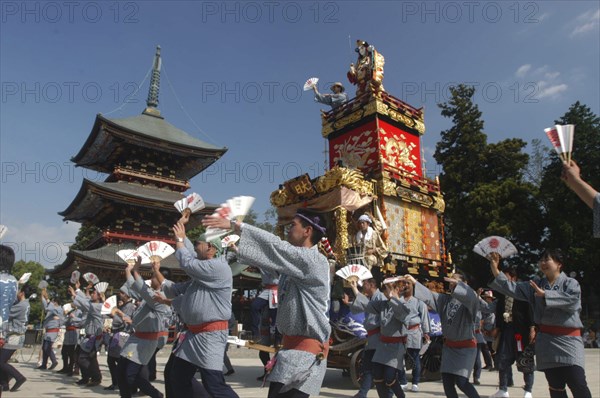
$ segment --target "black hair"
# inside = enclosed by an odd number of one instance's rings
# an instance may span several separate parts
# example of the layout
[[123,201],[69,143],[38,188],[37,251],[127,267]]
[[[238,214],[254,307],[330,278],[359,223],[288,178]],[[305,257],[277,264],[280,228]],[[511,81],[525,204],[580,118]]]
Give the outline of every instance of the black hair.
[[[303,227],[311,227],[313,232],[310,239],[312,245],[316,245],[321,239],[324,235],[325,228],[324,221],[322,217],[316,213],[305,209],[299,208],[296,213],[303,217],[298,217]],[[306,218],[312,221],[310,222],[304,218]]]
[[4,245],[0,245],[0,272],[5,272],[10,274],[15,261],[15,255],[14,251],[11,247]]
[[561,264],[561,271],[562,271],[565,265],[565,257],[563,253],[560,249],[545,249],[543,253],[542,254],[541,253],[540,260],[545,260],[550,259],[557,263]]
[[28,297],[35,292],[35,290],[32,286],[28,284],[25,284],[21,286],[20,291],[23,292],[26,298],[30,298]]
[[170,279],[171,277],[171,270],[165,267],[160,267],[159,271],[163,276],[166,279]]

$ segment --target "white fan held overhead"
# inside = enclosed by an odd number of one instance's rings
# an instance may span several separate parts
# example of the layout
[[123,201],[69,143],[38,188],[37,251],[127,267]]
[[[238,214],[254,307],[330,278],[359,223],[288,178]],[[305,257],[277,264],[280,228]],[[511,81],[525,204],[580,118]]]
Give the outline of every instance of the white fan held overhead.
[[308,79],[307,80],[303,86],[303,90],[306,91],[311,90],[318,82],[320,80],[316,77],[312,77]]
[[109,285],[108,282],[99,282],[94,286],[97,292],[100,293],[104,294],[106,291]]
[[89,283],[95,284],[99,282],[99,278],[94,274],[90,272],[83,274],[83,276],[84,280]]
[[362,281],[364,280],[373,278],[373,276],[366,266],[355,264],[350,264],[335,272],[336,274],[349,282],[354,281],[362,285]]
[[129,249],[122,249],[115,253],[120,257],[120,258],[128,264],[132,265],[136,263],[137,257],[141,256],[141,254],[137,251],[139,250]]
[[74,270],[71,275],[70,282],[72,284],[76,284],[79,280],[81,275],[79,271],[78,270]]
[[229,247],[233,245],[239,241],[240,237],[241,236],[234,234],[232,234],[227,236],[221,240],[221,246],[224,248]]
[[401,277],[403,276],[395,276],[393,277],[389,277],[383,280],[383,284],[387,284],[397,282],[405,278]]
[[144,260],[144,256],[148,257],[149,262],[153,262],[160,261],[166,258],[175,252],[172,246],[164,242],[160,241],[151,241],[138,248],[138,252],[142,253],[142,264],[145,264]]
[[242,221],[248,213],[251,207],[255,200],[255,198],[250,196],[238,196],[227,200],[226,205],[229,209],[227,218],[230,220]]
[[511,242],[504,238],[499,236],[490,236],[483,239],[479,242],[473,247],[473,251],[478,254],[482,256],[487,258],[490,253],[495,252],[499,254],[502,258],[506,258],[513,255],[518,253],[518,251],[514,245]]
[[24,285],[23,284],[27,283],[30,278],[32,274],[30,273],[24,273],[18,281],[18,284]]
[[0,238],[1,240],[3,236],[7,233],[8,229],[9,228],[4,225],[0,225]]
[[570,163],[573,146],[574,136],[574,130],[575,126],[571,124],[567,125],[556,125],[552,127],[544,129],[545,132],[553,147],[562,161]]
[[196,193],[192,193],[186,197],[181,199],[174,203],[175,208],[184,215],[189,215],[206,207],[203,199],[200,195]]
[[104,315],[110,315],[113,309],[116,307],[117,303],[117,299],[116,295],[112,295],[114,296],[111,296],[104,302],[101,310],[101,314]]

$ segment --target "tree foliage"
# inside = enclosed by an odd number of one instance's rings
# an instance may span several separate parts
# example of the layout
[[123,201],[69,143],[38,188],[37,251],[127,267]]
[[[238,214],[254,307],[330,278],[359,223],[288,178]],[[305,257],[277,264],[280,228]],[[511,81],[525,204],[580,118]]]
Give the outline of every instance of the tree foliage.
[[434,157],[443,170],[439,178],[446,203],[445,220],[447,243],[455,264],[477,279],[478,284],[483,284],[489,276],[488,268],[484,266],[486,261],[472,252],[473,245],[486,236],[495,235],[503,236],[514,242],[521,253],[525,253],[524,264],[530,264],[533,260],[528,254],[538,251],[542,231],[540,206],[536,199],[537,188],[524,178],[529,157],[524,151],[526,144],[523,140],[514,138],[488,144],[481,112],[473,102],[474,88],[462,85],[450,89],[452,97],[448,102],[440,104],[442,115],[452,120],[453,127],[441,132],[441,140],[436,146]]

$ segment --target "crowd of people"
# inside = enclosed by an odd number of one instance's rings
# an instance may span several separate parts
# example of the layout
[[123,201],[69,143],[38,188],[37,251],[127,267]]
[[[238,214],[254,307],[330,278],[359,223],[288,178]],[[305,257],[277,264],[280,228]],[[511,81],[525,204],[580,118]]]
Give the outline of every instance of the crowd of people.
[[[238,397],[223,376],[234,373],[226,353],[232,318],[232,271],[229,265],[233,260],[261,269],[262,291],[252,303],[252,330],[255,343],[280,346],[274,358],[260,353],[265,370],[260,378],[269,382],[268,397],[301,398],[319,394],[327,367],[331,330],[329,318],[331,285],[330,264],[317,245],[327,233],[323,216],[300,208],[287,228],[287,240],[247,224],[216,215],[204,217],[203,226],[232,231],[241,236],[238,244],[223,252],[220,240],[204,235],[192,243],[185,234],[189,215],[184,215],[173,228],[176,244],[175,256],[188,278],[182,282],[173,282],[157,260],[152,262],[152,277],[146,282],[140,275],[141,259],[127,263],[117,305],[108,316],[102,314],[105,292],[92,284],[82,287],[78,281],[68,288],[72,303],[62,307],[47,289],[42,289],[41,298],[44,310],[41,372],[58,367],[53,347],[63,325],[62,368],[57,373],[69,377],[80,374],[78,385],[92,387],[103,382],[98,361],[98,349],[105,344],[111,383],[104,390],[116,390],[125,398],[139,391],[151,397]],[[489,290],[473,291],[460,271],[445,279],[450,289],[445,293],[432,291],[410,275],[364,280],[360,289],[356,280],[348,281],[352,292],[341,299],[353,313],[363,312],[367,341],[362,360],[361,387],[354,397],[364,398],[374,384],[379,398],[404,397],[409,387],[404,365],[406,355],[414,362],[410,391],[419,392],[421,350],[429,341],[430,325],[429,310],[439,313],[444,337],[441,359],[441,378],[446,397],[458,397],[457,388],[470,398],[480,397],[477,388],[482,369],[498,371],[498,390],[492,398],[509,397],[508,387],[514,385],[512,365],[524,376],[524,398],[531,398],[535,370],[544,372],[551,398],[566,398],[568,386],[575,398],[591,398],[585,375],[579,283],[562,272],[566,262],[560,250],[545,250],[538,263],[542,277],[521,281],[513,268],[503,267],[498,253],[488,255],[492,277]],[[26,284],[19,286],[11,273],[15,253],[8,246],[0,246],[0,276],[2,317],[1,384],[4,391],[17,391],[27,380],[9,361],[15,351],[23,346],[32,288]],[[355,243],[362,248],[366,266],[375,270],[386,249],[369,216],[359,217]],[[580,178],[576,163],[564,165],[563,179],[593,210],[595,235],[600,223],[600,195]],[[177,335],[164,371],[165,391],[159,391],[152,383],[156,378],[156,353],[167,344],[168,327],[175,324]],[[104,324],[107,317],[112,321],[108,330]]]

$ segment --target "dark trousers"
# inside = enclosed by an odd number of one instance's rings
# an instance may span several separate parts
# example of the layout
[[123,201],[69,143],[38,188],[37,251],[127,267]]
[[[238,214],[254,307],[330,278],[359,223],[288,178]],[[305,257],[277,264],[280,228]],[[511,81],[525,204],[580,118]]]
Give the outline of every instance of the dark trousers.
[[57,362],[53,349],[53,342],[48,340],[44,340],[42,346],[42,367],[46,369],[47,365],[48,359],[50,359],[52,363],[52,365],[56,364]]
[[107,366],[108,366],[111,378],[111,385],[116,386],[118,385],[118,375],[117,370],[118,366],[119,358],[113,357],[111,356],[107,356]]
[[18,371],[18,370],[8,363],[9,360],[12,356],[16,350],[12,349],[4,349],[4,348],[0,350],[0,384],[3,386],[7,386],[11,378],[14,378],[17,382],[26,378]]
[[[412,371],[412,385],[418,385],[420,380],[421,369],[420,354],[420,349],[407,348],[406,352],[412,359],[414,365]],[[404,368],[398,370],[399,375],[398,379],[401,385],[405,385],[408,383],[407,380],[406,372]]]
[[566,366],[548,369],[544,370],[545,375],[550,389],[550,398],[567,398],[566,386],[568,386],[572,393],[574,398],[591,398],[592,396],[587,384],[585,374],[585,370],[579,366],[574,365],[570,366]]
[[[499,371],[499,388],[504,391],[508,391],[508,385],[513,385],[512,364],[516,362],[517,357],[516,352],[517,350],[515,336],[515,330],[512,324],[505,324],[502,328],[501,333],[501,337],[496,356],[496,361]],[[524,373],[523,376],[525,384],[525,391],[531,392],[532,390],[534,379],[534,375],[532,371],[531,373]]]
[[193,381],[196,371],[200,372],[203,386],[213,398],[240,398],[227,383],[226,385],[222,370],[211,370],[200,368],[193,364],[178,357],[174,357],[170,373],[171,390],[175,398],[193,397]]
[[[172,376],[172,368],[175,355],[171,354],[166,364],[164,369],[165,391],[165,398],[177,398],[173,391],[172,385],[170,381]],[[211,398],[210,396],[202,384],[196,379],[193,377],[191,381],[192,385],[192,394],[191,398]]]
[[255,340],[261,338],[260,330],[262,314],[263,310],[268,310],[271,323],[269,324],[274,325],[276,317],[277,312],[277,308],[269,309],[269,301],[261,298],[255,298],[251,304],[252,331]]
[[466,377],[456,375],[448,373],[442,373],[442,379],[444,391],[447,398],[459,398],[455,387],[458,387],[469,398],[480,398],[480,396],[476,390]]
[[268,394],[268,398],[306,398],[310,396],[310,395],[296,389],[294,389],[281,393],[280,390],[284,387],[284,383],[271,382],[269,388]]
[[484,343],[479,343],[478,346],[479,346],[484,359],[485,366],[486,368],[490,368],[494,367],[492,357],[488,343]]
[[390,389],[398,398],[404,398],[405,394],[400,385],[397,378],[397,369],[394,367],[388,366],[378,363],[372,363],[373,378],[379,398],[389,398],[390,394],[389,393]]
[[80,350],[78,360],[78,362],[81,374],[81,378],[84,380],[101,381],[102,377],[99,367],[96,350],[92,349],[89,353],[83,350]]
[[152,380],[156,380],[157,374],[157,369],[156,356],[159,350],[160,349],[156,349],[155,353],[154,353],[149,362],[147,366],[148,366],[149,380],[154,381]]
[[75,360],[75,349],[76,345],[63,345],[61,350],[61,354],[63,363],[63,369],[69,373],[73,372],[73,368]]
[[366,398],[368,392],[371,388],[373,383],[372,365],[372,359],[375,353],[375,350],[364,350],[363,354],[361,366],[361,386],[359,390],[358,395],[362,398]]
[[124,357],[120,357],[118,363],[117,368],[118,382],[120,397],[125,398],[131,398],[132,396],[131,392],[136,386],[139,390],[153,398],[162,398],[163,394],[154,387],[148,379],[148,371],[147,366],[135,363]]

